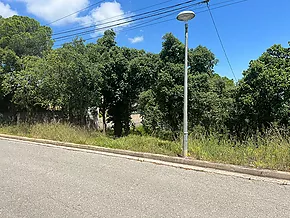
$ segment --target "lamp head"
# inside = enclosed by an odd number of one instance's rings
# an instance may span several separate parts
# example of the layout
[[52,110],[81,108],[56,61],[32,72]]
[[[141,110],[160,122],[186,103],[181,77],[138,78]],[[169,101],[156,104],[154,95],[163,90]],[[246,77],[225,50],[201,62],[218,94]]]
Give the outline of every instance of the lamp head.
[[180,13],[179,13],[177,17],[177,20],[186,22],[194,18],[195,17],[195,13],[192,11],[184,11]]

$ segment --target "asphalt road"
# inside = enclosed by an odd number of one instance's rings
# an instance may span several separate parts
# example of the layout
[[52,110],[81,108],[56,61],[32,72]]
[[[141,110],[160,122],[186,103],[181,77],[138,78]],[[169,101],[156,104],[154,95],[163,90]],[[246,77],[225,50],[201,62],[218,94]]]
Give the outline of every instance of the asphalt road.
[[259,217],[263,218],[270,217],[290,217],[290,186],[281,185],[269,182],[248,180],[241,178],[189,170],[185,170],[166,166],[91,153],[67,150],[62,148],[47,147],[30,143],[0,140],[0,217],[38,217],[133,217],[206,217],[231,217]]

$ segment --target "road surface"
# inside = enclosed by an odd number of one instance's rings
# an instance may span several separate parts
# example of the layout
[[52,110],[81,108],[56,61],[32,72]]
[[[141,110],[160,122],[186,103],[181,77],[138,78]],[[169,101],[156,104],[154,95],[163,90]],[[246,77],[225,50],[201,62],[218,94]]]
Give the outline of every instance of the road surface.
[[290,186],[264,181],[256,181],[223,175],[180,169],[172,167],[108,156],[97,154],[46,146],[23,142],[11,141],[0,139],[0,217],[38,217],[127,217],[163,217],[167,218],[174,217],[202,217],[206,218],[215,217],[219,218],[226,217],[259,217],[263,218],[270,217],[290,217]]

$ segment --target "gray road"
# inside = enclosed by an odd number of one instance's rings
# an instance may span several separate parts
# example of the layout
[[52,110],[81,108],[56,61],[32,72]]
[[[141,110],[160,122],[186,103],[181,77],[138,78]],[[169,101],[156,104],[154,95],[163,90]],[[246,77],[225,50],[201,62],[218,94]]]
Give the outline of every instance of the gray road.
[[112,157],[77,151],[71,151],[60,148],[47,147],[28,143],[0,140],[0,217],[80,217],[178,217],[256,217],[290,217],[290,187],[268,182],[256,181],[221,175],[180,169],[148,163],[135,161],[117,157]]

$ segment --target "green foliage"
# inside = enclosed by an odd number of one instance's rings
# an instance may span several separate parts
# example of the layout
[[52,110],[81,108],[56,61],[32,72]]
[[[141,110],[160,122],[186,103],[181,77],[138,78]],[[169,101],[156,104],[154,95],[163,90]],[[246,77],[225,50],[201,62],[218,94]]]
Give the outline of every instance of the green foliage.
[[9,18],[0,18],[0,36],[1,34],[0,43],[0,47],[5,49],[9,49],[15,52],[18,57],[21,57],[29,55],[34,56],[41,56],[43,52],[50,49],[53,43],[51,39],[52,31],[50,27],[41,26],[36,20],[26,17],[18,16],[14,16]]
[[164,119],[163,114],[159,108],[155,98],[155,94],[152,89],[145,91],[140,94],[139,103],[139,108],[141,112],[142,119],[142,123],[146,132],[151,133],[155,133],[163,129],[164,127],[164,122],[163,124]]
[[227,128],[225,124],[228,119],[233,106],[233,100],[232,96],[235,89],[233,81],[215,74],[210,77],[206,74],[203,74],[192,77],[192,84],[193,84],[190,88],[190,96],[189,101],[191,106],[191,110],[189,112],[189,118],[191,121],[191,127],[198,125],[204,126],[208,133],[211,131],[217,132],[221,132],[225,133]]
[[8,49],[4,49],[0,48],[0,63],[1,61],[0,70],[0,112],[8,111],[11,107],[12,106],[11,101],[11,96],[5,96],[5,91],[3,90],[4,88],[2,84],[5,76],[6,75],[10,73],[13,73],[21,69],[20,60],[17,56],[14,51]]
[[[143,92],[140,96],[140,109],[143,120],[142,122],[146,131],[156,134],[156,132],[169,131],[175,133],[175,137],[178,137],[180,131],[183,123],[183,102],[184,98],[183,94],[184,86],[184,45],[176,38],[171,33],[164,36],[163,48],[160,54],[161,62],[158,62],[157,73],[158,71],[157,80],[153,82],[150,90]],[[191,65],[188,78],[188,90],[189,106],[188,104],[189,126],[190,129],[197,125],[201,125],[205,127],[207,131],[213,130],[217,131],[226,130],[225,123],[229,116],[233,102],[232,95],[235,88],[233,81],[226,78],[222,78],[216,74],[213,74],[213,68],[217,62],[213,53],[204,47],[199,46],[195,49],[190,49],[189,56],[189,61]]]
[[210,50],[203,46],[201,46],[199,45],[198,47],[194,49],[190,49],[189,54],[189,65],[191,70],[193,74],[205,74],[203,73],[210,75],[214,72],[213,68],[218,62],[218,61],[215,56]]
[[[27,17],[13,16],[12,18],[0,18],[0,112],[18,112],[57,111],[62,113],[70,122],[84,125],[88,109],[99,107],[104,122],[113,122],[114,134],[117,138],[130,133],[131,113],[140,112],[143,118],[142,122],[147,133],[162,137],[178,138],[183,123],[184,77],[184,44],[171,33],[164,34],[161,54],[153,54],[140,50],[117,46],[116,35],[113,30],[107,30],[102,38],[98,39],[96,43],[87,44],[81,39],[76,39],[70,43],[65,44],[62,48],[52,50],[51,28],[42,26],[36,21]],[[244,78],[237,84],[225,77],[221,77],[214,72],[214,67],[218,62],[214,54],[206,47],[200,46],[189,49],[188,100],[188,107],[189,129],[193,131],[197,126],[201,126],[207,135],[214,133],[225,134],[230,133],[241,138],[265,131],[272,126],[284,127],[288,128],[290,123],[290,73],[290,48],[284,48],[280,45],[275,45],[270,48],[257,60],[251,62],[248,70],[244,71]]]
[[86,47],[82,41],[75,41],[73,44],[67,45],[62,48],[52,51],[47,52],[42,59],[34,56],[28,56],[21,59],[22,65],[22,69],[13,73],[8,74],[4,77],[3,88],[6,95],[12,95],[12,102],[17,106],[18,110],[33,111],[40,110],[62,110],[70,119],[80,123],[84,122],[86,112],[89,107],[97,106],[100,101],[100,88],[101,76],[98,69],[98,66],[90,62],[87,52]]
[[52,74],[54,78],[50,79],[54,82],[54,89],[56,93],[52,96],[54,103],[53,108],[61,107],[64,112],[69,115],[69,117],[72,121],[75,117],[80,123],[84,122],[88,107],[95,107],[99,105],[101,100],[100,85],[102,81],[101,74],[101,66],[91,61],[86,46],[82,40],[76,40],[71,44],[65,45],[64,47],[56,50],[48,55],[46,59],[50,68],[48,72]]
[[[218,63],[218,61],[213,53],[205,47],[203,46],[198,46],[197,48],[193,49],[189,49],[188,60],[189,64],[192,74],[199,74],[201,73],[212,74],[214,66]],[[169,63],[180,64],[184,64],[185,52],[185,48],[184,44],[177,39],[172,33],[168,33],[163,36],[163,38],[162,49],[160,53],[160,57],[163,62]]]
[[[50,50],[53,43],[51,39],[52,30],[48,27],[41,26],[38,22],[31,18],[18,16],[12,16],[14,17],[0,19],[0,60],[1,64],[0,69],[0,112],[14,111],[15,108],[14,101],[18,104],[24,104],[22,108],[26,108],[33,103],[31,101],[32,96],[25,96],[27,91],[31,95],[36,95],[36,93],[32,94],[36,81],[32,80],[36,77],[34,72],[28,72],[28,69],[24,65],[27,63],[21,63],[26,56],[34,56],[41,57],[45,51]],[[18,91],[18,95],[12,96],[16,89]],[[25,103],[26,98],[30,100],[30,102]],[[11,80],[13,84],[8,84]],[[20,91],[21,87],[26,87],[21,90]],[[17,84],[15,82],[19,80]]]
[[172,33],[168,33],[163,36],[163,38],[162,49],[160,53],[160,57],[162,61],[176,64],[180,63],[178,64],[184,63],[185,51],[185,47]]
[[[22,111],[26,112],[53,111],[62,113],[68,122],[83,125],[89,108],[99,108],[104,122],[112,121],[116,140],[74,126],[57,124],[41,124],[33,126],[2,127],[4,132],[58,140],[97,145],[108,147],[175,155],[180,153],[179,138],[183,123],[184,64],[185,46],[172,33],[164,34],[161,54],[153,54],[140,50],[117,46],[114,30],[107,30],[97,42],[87,44],[81,39],[76,39],[60,48],[52,50],[51,29],[40,25],[37,21],[26,17],[15,16],[5,19],[0,17],[0,113],[10,112],[15,114]],[[236,85],[233,81],[214,72],[214,68],[218,61],[213,53],[204,46],[189,49],[188,98],[188,107],[189,129],[191,133],[189,150],[194,157],[199,159],[277,169],[289,170],[289,139],[287,135],[290,122],[290,49],[277,44],[270,48],[258,59],[250,62],[249,69],[244,72],[244,78]],[[143,126],[141,130],[135,129],[134,136],[119,138],[130,133],[131,113],[141,112]],[[276,127],[285,129],[277,135],[267,133]],[[175,141],[171,142],[151,137],[140,137],[145,134]],[[235,141],[237,136],[247,142]]]
[[0,133],[5,134],[10,134],[29,137],[34,138],[47,139],[64,142],[69,142],[79,144],[84,144],[103,147],[118,149],[152,153],[170,155],[175,156],[181,152],[180,147],[178,143],[159,139],[149,136],[144,136],[132,135],[121,138],[115,139],[105,136],[98,132],[88,130],[69,124],[49,123],[51,124],[44,123],[42,124],[28,125],[6,126],[0,126]]
[[0,59],[1,63],[0,68],[0,75],[1,75],[14,72],[18,70],[20,70],[21,66],[20,63],[20,59],[13,50],[0,48]]
[[89,57],[92,62],[100,65],[100,71],[102,75],[101,93],[102,97],[102,102],[100,105],[101,111],[105,121],[108,114],[108,121],[112,121],[114,125],[114,132],[115,136],[119,137],[123,134],[127,135],[129,133],[131,116],[132,112],[136,111],[136,106],[139,94],[144,90],[146,90],[148,86],[155,78],[155,62],[159,61],[155,54],[147,54],[143,51],[116,46],[115,38],[115,34],[111,29],[105,32],[103,37],[98,40],[96,44],[90,44],[88,47],[89,53]]
[[252,61],[250,63],[249,69],[244,72],[244,78],[240,81],[236,95],[236,107],[232,116],[233,118],[233,129],[238,133],[247,133],[254,134],[256,130],[263,131],[275,124],[279,126],[289,126],[290,104],[290,52],[289,48],[284,48],[280,45],[274,45],[265,52],[258,60]]
[[22,59],[22,63],[25,67],[19,71],[13,73],[5,74],[3,82],[3,88],[5,95],[12,95],[12,102],[17,105],[19,105],[21,109],[25,109],[28,110],[35,106],[40,100],[39,98],[41,97],[40,92],[41,87],[38,89],[34,88],[40,86],[41,76],[34,69],[38,67],[41,59],[34,57],[26,57]]
[[[232,164],[260,168],[273,169],[277,170],[290,171],[290,151],[289,136],[281,137],[281,130],[273,129],[263,136],[256,139],[249,139],[245,142],[241,143],[234,140],[212,134],[205,136],[203,133],[203,127],[194,129],[189,138],[189,153],[190,157],[201,160]],[[43,139],[48,139],[52,140],[97,146],[110,148],[153,153],[174,156],[178,156],[181,152],[181,145],[180,140],[174,141],[163,140],[149,136],[131,135],[116,139],[111,138],[95,131],[91,131],[68,124],[51,123],[51,124],[43,123],[45,124],[8,126],[0,126],[0,133],[5,134],[10,134]]]

